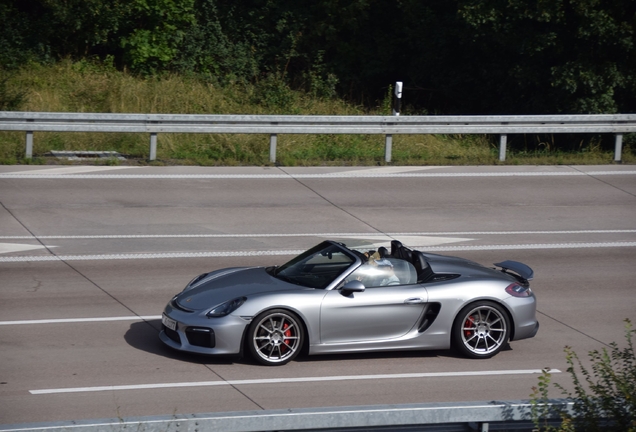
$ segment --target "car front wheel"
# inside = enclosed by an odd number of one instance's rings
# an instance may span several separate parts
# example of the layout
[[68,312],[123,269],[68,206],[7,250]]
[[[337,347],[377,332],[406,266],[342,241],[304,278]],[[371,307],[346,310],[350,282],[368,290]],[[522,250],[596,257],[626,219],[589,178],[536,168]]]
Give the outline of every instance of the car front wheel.
[[294,359],[299,353],[301,349],[303,341],[303,330],[301,320],[294,314],[285,310],[271,310],[258,315],[251,324],[248,336],[248,347],[251,354],[259,363],[270,366],[279,365],[283,365]]
[[495,303],[487,301],[481,301],[469,305],[462,309],[455,320],[452,333],[454,346],[461,354],[471,358],[489,358],[501,351],[508,341],[510,334],[510,322],[507,314],[501,306]]

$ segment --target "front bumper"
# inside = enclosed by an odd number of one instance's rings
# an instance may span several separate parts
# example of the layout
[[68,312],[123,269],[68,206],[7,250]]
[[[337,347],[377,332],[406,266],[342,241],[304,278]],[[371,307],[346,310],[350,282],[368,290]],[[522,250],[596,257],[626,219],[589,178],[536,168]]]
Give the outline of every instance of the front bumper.
[[168,305],[164,311],[165,315],[176,322],[176,328],[172,330],[163,325],[159,337],[162,342],[173,349],[200,354],[219,355],[239,354],[244,332],[250,321],[240,317],[231,315],[219,318],[208,318],[203,311],[190,313],[175,309]]

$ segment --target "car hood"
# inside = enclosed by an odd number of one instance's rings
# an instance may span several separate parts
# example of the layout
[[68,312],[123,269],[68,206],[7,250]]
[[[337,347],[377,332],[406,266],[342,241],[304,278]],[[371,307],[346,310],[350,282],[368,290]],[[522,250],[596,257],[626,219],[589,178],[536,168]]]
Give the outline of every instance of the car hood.
[[174,300],[182,308],[195,311],[210,308],[238,297],[271,292],[302,289],[302,287],[282,281],[272,276],[262,267],[254,268],[236,268],[229,271],[222,272],[217,276],[184,291],[176,296]]

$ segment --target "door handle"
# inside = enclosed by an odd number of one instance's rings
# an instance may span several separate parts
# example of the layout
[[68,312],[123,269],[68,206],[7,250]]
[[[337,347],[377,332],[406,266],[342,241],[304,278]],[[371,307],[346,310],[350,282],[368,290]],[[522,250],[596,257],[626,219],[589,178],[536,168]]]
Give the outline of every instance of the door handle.
[[424,300],[422,298],[414,297],[413,298],[409,298],[404,301],[405,304],[420,304],[424,303]]

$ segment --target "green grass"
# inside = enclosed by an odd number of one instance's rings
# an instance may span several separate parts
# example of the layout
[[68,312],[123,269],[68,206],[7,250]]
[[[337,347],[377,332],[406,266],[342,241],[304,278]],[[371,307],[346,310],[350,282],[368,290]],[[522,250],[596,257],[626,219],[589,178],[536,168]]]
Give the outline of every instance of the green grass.
[[[54,112],[149,113],[206,114],[293,114],[316,115],[387,115],[390,109],[387,99],[374,110],[366,110],[338,99],[321,99],[269,82],[254,85],[237,83],[221,86],[192,77],[169,75],[157,78],[142,79],[104,65],[83,61],[77,62],[63,61],[53,65],[30,65],[11,75],[7,82],[14,93],[26,94],[19,110]],[[393,135],[392,165],[464,165],[607,164],[613,161],[613,152],[597,144],[590,144],[566,153],[544,144],[517,149],[511,136],[507,161],[499,162],[498,143],[491,137],[476,135]],[[157,165],[269,165],[269,136],[249,134],[158,134]],[[147,164],[149,152],[149,134],[103,133],[34,133],[34,160],[24,160],[25,136],[24,132],[0,132],[0,164],[39,163],[64,163],[46,155],[52,150],[83,150],[116,151],[127,156],[129,160],[121,164]],[[384,136],[374,135],[278,135],[277,163],[286,166],[346,165],[384,165]],[[633,137],[626,136],[623,154],[623,163],[635,163],[631,148],[636,148]]]

